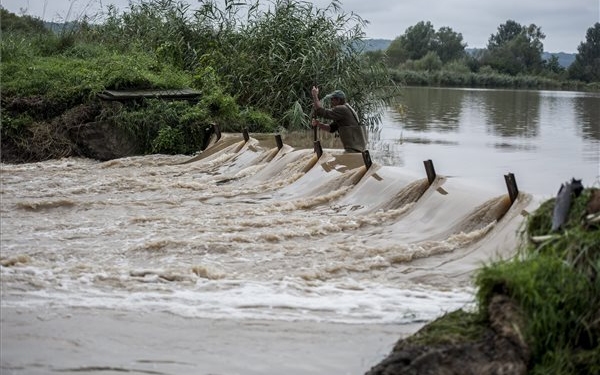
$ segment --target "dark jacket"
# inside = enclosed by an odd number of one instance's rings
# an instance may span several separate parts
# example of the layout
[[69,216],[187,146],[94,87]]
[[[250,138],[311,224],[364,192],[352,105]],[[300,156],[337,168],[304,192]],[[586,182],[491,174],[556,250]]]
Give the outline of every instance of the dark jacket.
[[316,108],[316,115],[333,121],[329,124],[331,133],[338,131],[345,150],[349,152],[361,152],[367,149],[367,131],[366,127],[359,124],[358,119],[353,109],[347,104],[342,105],[338,105],[330,109],[320,108]]

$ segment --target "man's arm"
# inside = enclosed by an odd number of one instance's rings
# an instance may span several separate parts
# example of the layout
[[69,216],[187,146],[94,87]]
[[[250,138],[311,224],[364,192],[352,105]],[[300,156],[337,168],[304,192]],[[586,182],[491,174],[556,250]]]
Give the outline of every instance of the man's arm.
[[312,96],[313,106],[315,110],[315,113],[318,109],[323,108],[318,96],[319,92],[319,91],[318,87],[314,86],[313,85],[311,92]]
[[313,119],[312,122],[312,126],[315,127],[315,126],[321,129],[331,132],[331,126],[327,124],[321,122],[316,119]]

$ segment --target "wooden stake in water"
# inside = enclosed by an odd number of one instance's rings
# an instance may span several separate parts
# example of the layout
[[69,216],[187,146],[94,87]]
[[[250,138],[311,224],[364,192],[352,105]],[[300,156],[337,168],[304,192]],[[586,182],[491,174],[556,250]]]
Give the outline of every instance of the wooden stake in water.
[[428,179],[429,185],[430,185],[434,182],[436,177],[436,173],[434,168],[433,163],[431,159],[424,161],[424,163]]
[[371,167],[372,163],[368,149],[361,152],[363,153],[362,154],[363,160],[367,170]]
[[509,173],[506,175],[504,175],[505,180],[511,204],[517,199],[519,192],[514,174],[513,173]]
[[323,152],[322,149],[320,142],[321,141],[316,140],[315,142],[314,140],[314,151],[317,155],[318,159],[319,158],[321,157]]

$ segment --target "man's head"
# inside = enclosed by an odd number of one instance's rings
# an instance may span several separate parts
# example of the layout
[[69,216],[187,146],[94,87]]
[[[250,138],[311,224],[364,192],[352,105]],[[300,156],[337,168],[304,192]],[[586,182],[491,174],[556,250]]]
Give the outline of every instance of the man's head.
[[340,90],[336,90],[326,96],[328,97],[326,98],[330,99],[332,104],[335,105],[344,104],[346,100],[346,97],[344,92]]

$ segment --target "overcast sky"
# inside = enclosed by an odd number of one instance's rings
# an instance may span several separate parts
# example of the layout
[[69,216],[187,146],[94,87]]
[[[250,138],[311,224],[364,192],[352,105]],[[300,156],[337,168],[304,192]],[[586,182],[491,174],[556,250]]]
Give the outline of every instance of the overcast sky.
[[[368,38],[394,39],[405,32],[407,28],[421,21],[430,21],[436,30],[446,26],[463,35],[463,41],[471,48],[484,48],[491,34],[497,33],[498,27],[508,20],[513,20],[522,25],[536,24],[546,36],[543,41],[545,51],[575,53],[579,44],[585,40],[586,31],[600,20],[600,0],[341,0],[341,6],[345,12],[353,12],[370,22],[365,29]],[[128,10],[129,0],[0,0],[3,7],[17,14],[26,14],[47,20],[59,22],[80,19],[82,14],[96,14],[110,4],[114,4],[119,10]],[[323,7],[329,4],[330,0],[314,0],[315,5]],[[198,4],[198,0],[185,0],[193,6]]]

